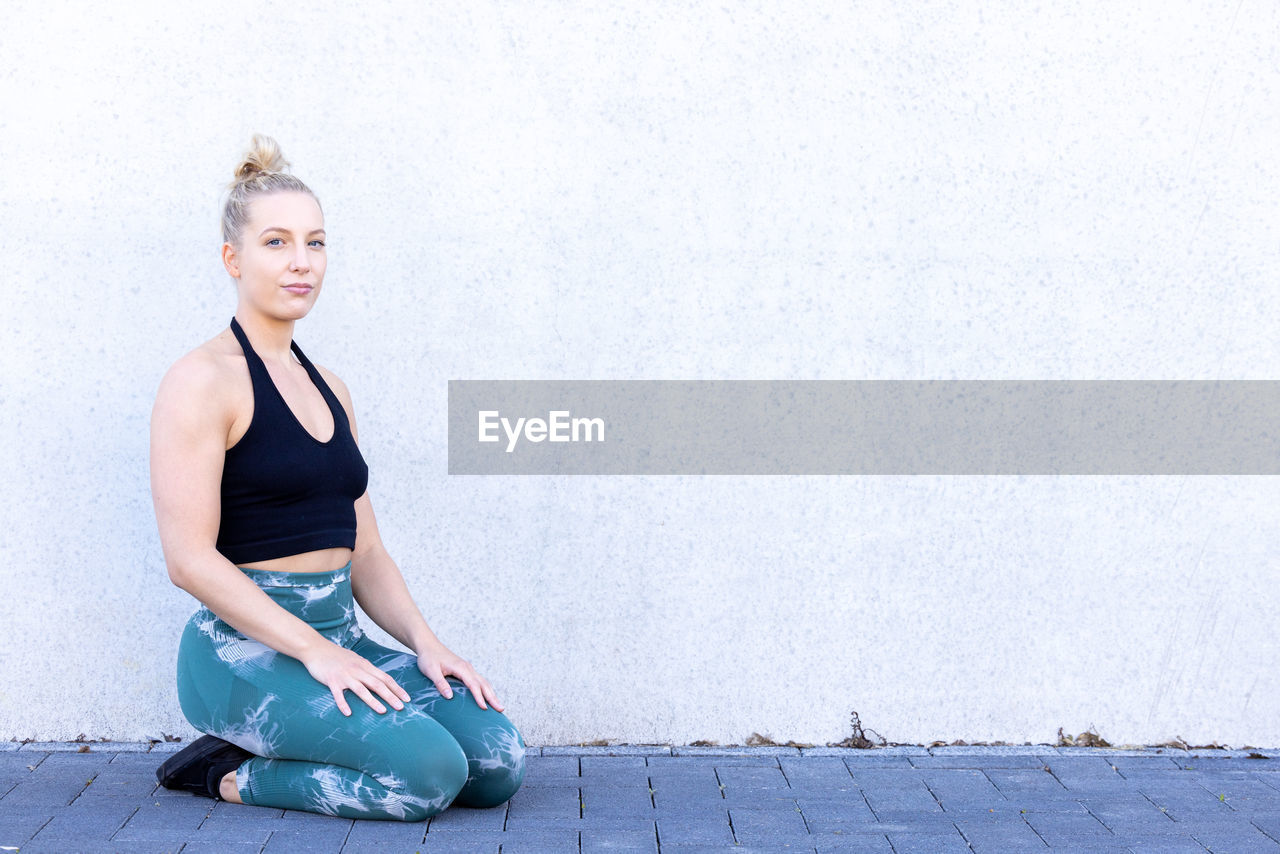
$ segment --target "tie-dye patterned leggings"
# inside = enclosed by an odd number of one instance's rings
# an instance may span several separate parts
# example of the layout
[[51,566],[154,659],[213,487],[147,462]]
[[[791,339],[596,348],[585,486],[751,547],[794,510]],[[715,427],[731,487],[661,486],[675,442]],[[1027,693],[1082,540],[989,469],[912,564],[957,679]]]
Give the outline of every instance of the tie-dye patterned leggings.
[[454,696],[447,701],[418,669],[416,656],[383,647],[364,636],[355,619],[349,564],[338,571],[314,573],[286,573],[240,568],[275,601],[332,641],[354,651],[391,675],[412,697],[399,712],[384,702],[387,712],[380,715],[349,691],[350,718],[339,711],[328,687],[314,679],[302,663],[242,634],[202,606],[188,621],[181,638],[176,667],[180,708],[194,728],[236,744],[256,755],[239,766],[236,777],[240,798],[247,804],[311,811],[351,818],[421,821],[455,803],[475,807],[496,806],[514,795],[524,777],[523,737],[500,711],[480,708],[460,681],[450,678]]

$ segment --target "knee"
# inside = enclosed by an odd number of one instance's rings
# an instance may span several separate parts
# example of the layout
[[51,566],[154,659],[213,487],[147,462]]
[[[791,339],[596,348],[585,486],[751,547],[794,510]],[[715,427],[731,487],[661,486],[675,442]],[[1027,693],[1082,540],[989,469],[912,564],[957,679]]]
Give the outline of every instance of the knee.
[[407,811],[404,821],[420,821],[440,813],[452,803],[463,789],[468,779],[468,765],[466,756],[456,741],[445,735],[440,738],[431,738],[427,744],[418,746],[418,759],[413,781],[406,784],[404,801]]
[[521,785],[525,771],[525,746],[521,733],[503,717],[500,725],[494,726],[481,733],[474,752],[468,750],[468,779],[456,798],[459,804],[475,808],[486,808],[499,805],[512,798]]

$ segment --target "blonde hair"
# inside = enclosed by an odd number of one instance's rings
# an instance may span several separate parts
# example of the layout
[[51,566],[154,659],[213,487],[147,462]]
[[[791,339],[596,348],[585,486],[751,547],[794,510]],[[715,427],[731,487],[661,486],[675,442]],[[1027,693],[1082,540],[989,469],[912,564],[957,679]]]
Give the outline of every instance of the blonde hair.
[[295,176],[284,171],[289,165],[275,139],[261,134],[254,134],[249,147],[234,171],[234,178],[228,186],[228,197],[223,209],[222,222],[222,233],[225,241],[230,243],[238,250],[242,248],[242,231],[249,221],[249,204],[256,196],[288,191],[304,192],[312,196],[319,206],[319,200],[306,184]]

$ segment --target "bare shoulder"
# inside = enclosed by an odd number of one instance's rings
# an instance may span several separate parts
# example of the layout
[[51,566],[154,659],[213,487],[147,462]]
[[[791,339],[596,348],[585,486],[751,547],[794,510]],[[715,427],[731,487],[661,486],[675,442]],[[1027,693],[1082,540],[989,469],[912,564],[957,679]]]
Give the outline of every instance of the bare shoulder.
[[248,379],[248,369],[242,352],[228,330],[193,349],[174,362],[162,379],[157,393],[154,414],[173,413],[195,418],[220,420],[228,424],[243,405],[246,389],[251,403],[252,389]]

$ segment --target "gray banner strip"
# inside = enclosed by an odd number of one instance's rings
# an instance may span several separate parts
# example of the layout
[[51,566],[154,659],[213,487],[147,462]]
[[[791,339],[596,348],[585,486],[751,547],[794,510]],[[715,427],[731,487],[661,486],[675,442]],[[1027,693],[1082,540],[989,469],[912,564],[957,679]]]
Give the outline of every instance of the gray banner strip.
[[449,385],[449,474],[719,474],[723,475],[914,474],[988,475],[1280,474],[1280,381],[454,381]]

